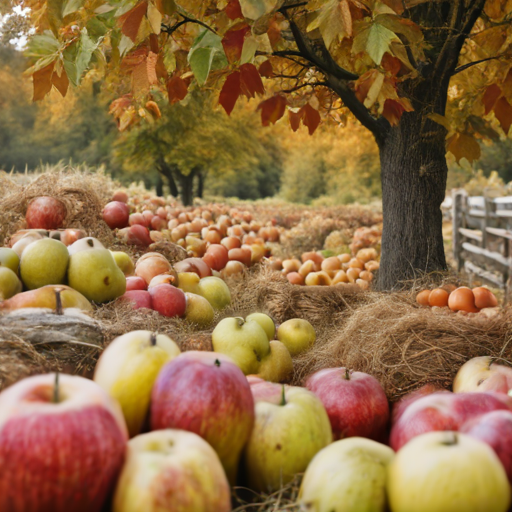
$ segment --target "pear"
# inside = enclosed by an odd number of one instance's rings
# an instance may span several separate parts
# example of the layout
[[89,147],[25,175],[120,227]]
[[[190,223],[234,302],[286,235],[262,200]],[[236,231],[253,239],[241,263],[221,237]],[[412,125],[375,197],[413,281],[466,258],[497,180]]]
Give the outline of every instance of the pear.
[[126,277],[117,265],[110,251],[106,249],[100,249],[92,248],[78,252],[71,255],[68,272],[68,281],[70,286],[81,293],[89,300],[99,303],[107,302],[123,295],[126,290]]
[[192,323],[194,323],[202,327],[206,327],[213,322],[215,313],[213,308],[206,298],[193,293],[185,292],[187,303],[185,315],[186,320]]
[[0,247],[0,267],[5,267],[10,269],[17,274],[18,274],[20,259],[17,253],[13,249],[5,247]]
[[257,313],[259,312],[251,314],[246,317],[246,321],[253,320],[259,323],[260,325],[265,331],[270,342],[275,339],[276,328],[274,322],[271,317],[263,313]]
[[78,240],[71,244],[68,248],[69,255],[71,256],[76,253],[84,250],[95,249],[105,249],[104,245],[100,241],[95,238],[91,237],[86,237]]
[[81,294],[68,286],[62,285],[49,285],[37,289],[20,293],[5,301],[0,304],[0,311],[11,311],[24,308],[46,308],[55,310],[57,307],[57,290],[60,294],[62,308],[77,308],[86,311],[92,311],[92,307],[88,300]]
[[[277,340],[273,340],[269,342],[270,348],[270,353],[262,359],[257,376],[267,381],[278,383],[286,381],[290,377],[293,372],[293,365],[292,358],[288,350],[284,344]],[[246,320],[250,320],[248,316]]]
[[22,291],[22,285],[19,279],[15,273],[11,269],[6,267],[0,266],[0,301],[8,299]]
[[123,272],[125,276],[130,276],[134,275],[135,266],[132,260],[128,254],[124,252],[120,251],[110,251],[117,265]]
[[46,285],[55,284],[64,284],[66,279],[66,275],[69,259],[67,247],[59,241],[47,238],[36,241],[27,246],[23,251],[20,262],[20,273],[21,279],[27,289],[32,290]]

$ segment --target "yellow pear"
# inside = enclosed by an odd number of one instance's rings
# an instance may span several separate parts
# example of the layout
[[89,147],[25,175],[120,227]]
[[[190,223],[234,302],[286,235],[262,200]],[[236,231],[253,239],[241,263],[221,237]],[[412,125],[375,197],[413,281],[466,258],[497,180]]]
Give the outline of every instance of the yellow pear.
[[134,275],[135,266],[132,260],[128,254],[124,252],[120,251],[110,251],[118,267],[121,269],[125,276],[130,276]]
[[263,358],[259,366],[259,370],[257,376],[267,381],[278,383],[286,381],[290,377],[293,372],[293,363],[290,353],[284,344],[277,340],[273,340],[269,342],[270,348],[270,352],[267,356]]
[[13,249],[5,247],[0,247],[0,267],[6,267],[10,269],[18,275],[20,259],[17,253]]
[[57,294],[61,295],[60,296],[62,308],[77,308],[86,311],[92,311],[92,307],[89,301],[81,294],[68,286],[62,285],[49,285],[37,289],[20,293],[5,301],[0,304],[0,310],[10,311],[25,308],[40,308],[57,309]]
[[206,327],[212,323],[214,319],[214,310],[210,303],[202,296],[192,293],[186,292],[187,305],[186,307],[185,316],[186,320],[202,327]]
[[8,299],[21,292],[22,290],[22,286],[21,282],[15,273],[9,268],[0,266],[0,301]]

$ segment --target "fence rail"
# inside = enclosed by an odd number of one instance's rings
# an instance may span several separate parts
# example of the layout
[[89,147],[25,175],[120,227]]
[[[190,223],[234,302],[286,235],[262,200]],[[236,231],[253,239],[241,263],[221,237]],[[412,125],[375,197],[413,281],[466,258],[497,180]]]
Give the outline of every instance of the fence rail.
[[512,196],[496,198],[476,197],[469,197],[464,190],[454,192],[452,207],[453,237],[453,253],[459,271],[465,270],[470,276],[475,275],[492,286],[502,288],[505,292],[505,301],[510,300],[512,293],[512,261],[510,247],[512,239]]

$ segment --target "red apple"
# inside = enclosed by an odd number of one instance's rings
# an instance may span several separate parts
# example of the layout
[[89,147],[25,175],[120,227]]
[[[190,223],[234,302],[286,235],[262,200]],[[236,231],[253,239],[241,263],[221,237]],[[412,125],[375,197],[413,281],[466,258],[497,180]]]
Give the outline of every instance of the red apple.
[[40,229],[53,230],[61,228],[63,226],[67,213],[66,205],[54,197],[45,196],[41,196],[32,200],[28,206],[25,217],[29,228],[34,229]]
[[155,215],[151,220],[150,225],[153,230],[160,231],[167,228],[167,221],[161,217],[157,215]]
[[205,439],[217,452],[231,483],[235,483],[238,464],[242,450],[250,436],[255,419],[254,403],[250,387],[243,373],[230,358],[221,354],[209,352],[189,351],[178,356],[163,367],[153,387],[151,413],[151,429],[180,429],[196,433]]
[[133,290],[125,292],[120,298],[123,301],[130,301],[133,305],[133,309],[141,309],[139,308],[153,309],[152,297],[151,297],[150,293],[146,290],[135,289],[137,290]]
[[140,213],[133,213],[129,215],[129,225],[132,226],[137,225],[141,225],[145,227],[149,227],[149,224],[144,216]]
[[243,248],[235,248],[229,250],[228,256],[230,261],[238,261],[242,263],[249,268],[251,266],[252,254],[251,250]]
[[380,384],[375,378],[368,374],[360,372],[352,372],[345,368],[327,368],[319,371],[311,375],[306,382],[306,388],[315,393],[322,402],[327,411],[331,424],[334,440],[358,436],[380,441],[384,441],[389,417],[389,406],[387,398]]
[[200,277],[207,277],[212,275],[211,268],[200,258],[187,258],[179,262],[174,265],[174,269],[179,273],[183,273],[190,272],[196,273]]
[[81,377],[61,374],[57,387],[55,374],[46,374],[26,378],[3,391],[0,395],[0,511],[5,512],[100,512],[108,494],[115,484],[123,464],[127,443],[127,429],[118,404],[111,399],[102,388],[92,381]]
[[143,290],[147,290],[147,284],[145,280],[141,277],[137,276],[128,276],[126,279],[126,291]]
[[447,430],[456,431],[465,423],[471,419],[494,410],[512,410],[512,399],[506,395],[492,392],[462,393],[441,392],[428,395],[420,398],[408,406],[392,427],[390,437],[390,446],[396,451],[406,444],[411,439],[426,432]]
[[211,244],[206,251],[206,253],[203,257],[203,261],[205,261],[210,268],[217,271],[221,271],[226,265],[229,260],[228,254],[228,250],[223,245],[219,244]]
[[150,288],[149,293],[152,299],[153,309],[157,311],[162,315],[168,317],[184,316],[186,311],[186,297],[183,291],[169,284],[159,284]]
[[136,245],[146,247],[152,244],[153,242],[150,237],[149,230],[145,227],[141,225],[133,225],[128,229],[127,234],[127,243],[132,245]]
[[127,193],[125,191],[119,190],[115,192],[112,197],[112,201],[117,201],[125,203],[128,203],[129,198]]
[[459,431],[486,443],[495,451],[503,465],[508,477],[509,481],[512,482],[512,412],[507,410],[496,410],[470,420],[461,426]]
[[102,215],[103,219],[106,223],[111,229],[122,228],[127,227],[129,223],[129,217],[130,215],[128,206],[124,203],[119,201],[112,201],[105,206],[103,210]]

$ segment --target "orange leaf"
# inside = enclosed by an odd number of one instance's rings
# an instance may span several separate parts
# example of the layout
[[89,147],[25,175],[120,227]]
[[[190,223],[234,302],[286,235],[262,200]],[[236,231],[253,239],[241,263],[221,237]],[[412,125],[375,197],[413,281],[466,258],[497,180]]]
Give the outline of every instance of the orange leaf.
[[282,95],[278,94],[266,100],[265,100],[258,105],[257,109],[261,111],[261,117],[263,126],[268,126],[270,123],[275,124],[284,114],[287,102],[286,98]]
[[302,118],[303,124],[308,127],[309,134],[312,135],[320,123],[321,119],[319,112],[315,109],[308,103],[301,108],[299,112]]
[[132,104],[132,100],[130,95],[125,95],[111,102],[109,109],[109,114],[113,115],[115,118],[119,118],[126,109]]
[[133,69],[132,76],[132,90],[135,96],[136,95],[148,93],[150,86],[156,84],[158,80],[156,73],[156,67],[158,56],[150,51],[146,59],[145,59]]
[[230,0],[225,9],[225,12],[229,19],[233,20],[239,18],[244,18],[239,1],[240,0]]
[[382,0],[384,4],[385,4],[392,9],[399,15],[403,13],[404,9],[404,4],[402,0]]
[[397,58],[386,52],[383,57],[381,64],[384,69],[391,74],[396,76],[400,72],[402,65],[401,61]]
[[158,119],[161,118],[161,112],[159,108],[157,103],[153,101],[148,101],[145,105],[146,109],[151,112],[151,113],[154,117]]
[[274,47],[280,42],[281,38],[281,30],[279,25],[274,18],[269,22],[269,27],[267,31],[267,34],[272,47]]
[[299,129],[300,123],[302,116],[301,112],[294,112],[290,110],[288,112],[289,116],[289,120],[291,129],[295,132]]
[[378,70],[374,69],[363,74],[355,83],[355,93],[358,100],[363,103],[366,98],[371,87],[375,81],[378,75],[380,74]]
[[69,85],[69,80],[65,70],[63,68],[60,76],[55,72],[53,73],[52,78],[52,83],[61,94],[64,98],[66,96]]
[[262,77],[271,78],[274,76],[272,64],[271,64],[270,60],[266,60],[260,65],[258,69],[259,73]]
[[497,119],[499,120],[500,124],[506,135],[508,135],[508,133],[512,124],[512,107],[506,98],[502,97],[496,104],[494,108],[494,112]]
[[237,61],[241,58],[244,41],[246,34],[250,31],[250,27],[246,26],[242,28],[237,30],[231,30],[227,31],[222,40],[222,44],[226,55],[229,62],[233,63]]
[[222,87],[219,98],[219,102],[223,107],[228,115],[230,115],[241,93],[241,80],[239,71],[235,71],[228,76]]
[[151,51],[154,53],[158,54],[159,52],[159,46],[158,37],[156,34],[152,33],[149,37],[150,47]]
[[52,62],[52,63],[37,71],[33,73],[33,102],[41,100],[51,91],[52,85],[52,77],[54,65],[56,63]]
[[492,111],[502,94],[500,87],[493,83],[492,85],[488,87],[484,95],[482,100],[485,108],[485,115]]
[[479,144],[475,138],[471,135],[457,133],[448,140],[447,149],[450,152],[455,156],[457,163],[463,158],[466,158],[470,163],[480,158],[481,154],[481,149]]
[[502,0],[487,0],[484,8],[485,14],[491,18],[501,18],[505,14],[503,8],[504,6]]
[[168,96],[170,104],[176,103],[182,100],[186,97],[188,91],[188,87],[186,82],[179,76],[175,76],[167,82],[167,86]]
[[147,1],[143,1],[121,16],[119,17],[118,22],[121,26],[121,30],[124,35],[128,37],[134,42],[136,41],[137,34],[143,18],[147,11],[148,3]]
[[256,94],[263,95],[265,91],[262,81],[257,69],[253,64],[247,63],[240,66],[240,76],[241,92],[248,98],[254,98]]
[[504,96],[506,97],[509,102],[512,102],[512,68],[511,68],[505,80],[502,85],[502,88]]
[[397,126],[404,112],[411,112],[414,110],[408,99],[404,98],[401,98],[398,100],[387,99],[384,104],[383,113],[382,112],[383,117],[387,119],[389,123],[393,126]]

